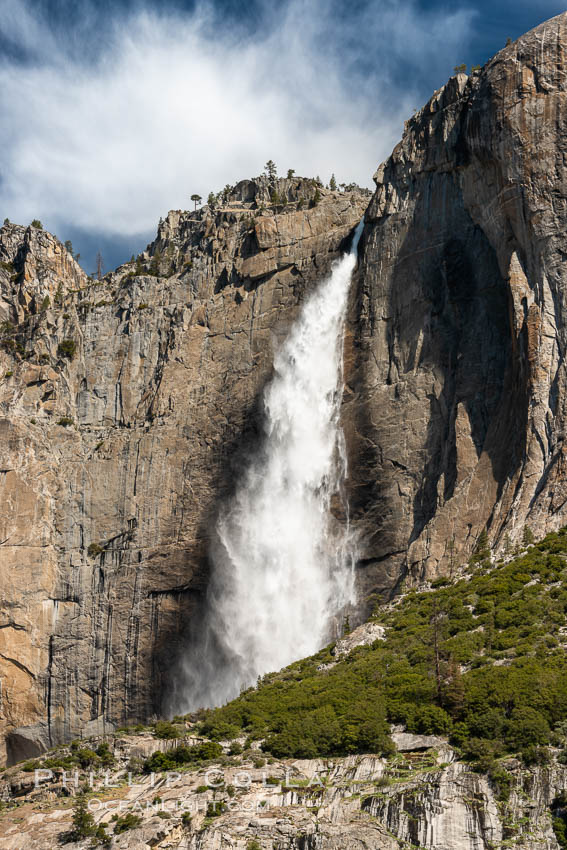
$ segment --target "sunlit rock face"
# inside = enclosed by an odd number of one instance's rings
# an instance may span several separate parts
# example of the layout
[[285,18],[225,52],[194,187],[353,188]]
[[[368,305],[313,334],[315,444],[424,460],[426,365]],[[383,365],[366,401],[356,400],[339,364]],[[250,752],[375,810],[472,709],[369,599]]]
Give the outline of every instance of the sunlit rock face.
[[[98,282],[88,279],[54,236],[7,223],[0,230],[0,314],[2,346],[0,350],[0,661],[2,730],[8,740],[2,758],[21,759],[51,744],[158,713],[175,683],[176,662],[201,609],[209,581],[211,533],[261,439],[262,394],[273,373],[274,358],[306,299],[345,249],[370,200],[353,282],[344,345],[345,390],[340,417],[348,456],[347,495],[359,553],[359,599],[454,569],[467,559],[483,527],[498,550],[519,540],[526,524],[537,535],[565,524],[566,313],[567,149],[566,75],[567,15],[561,15],[504,49],[482,71],[454,77],[408,122],[402,142],[376,174],[376,194],[328,192],[303,179],[242,181],[219,209],[169,213],[145,255]],[[338,498],[330,506],[338,521],[345,520]]]
[[51,744],[157,713],[173,684],[175,663],[208,584],[210,536],[224,502],[231,493],[246,455],[253,454],[259,441],[262,390],[271,376],[274,353],[286,335],[304,299],[329,272],[332,263],[345,250],[370,198],[369,192],[332,193],[320,188],[320,202],[311,205],[317,189],[309,180],[280,181],[279,190],[289,203],[265,210],[266,179],[249,184],[244,202],[236,191],[217,211],[171,212],[159,226],[157,239],[138,263],[123,266],[100,282],[89,280],[56,238],[38,229],[6,224],[0,230],[0,322],[0,388],[0,629],[1,725],[8,742],[1,758],[26,758]]
[[567,342],[565,236],[567,228],[567,14],[545,23],[499,53],[481,71],[453,77],[407,124],[403,140],[375,174],[376,191],[366,216],[367,224],[361,243],[358,285],[352,299],[344,415],[352,469],[351,508],[362,538],[368,590],[390,589],[405,576],[414,581],[446,571],[467,559],[483,527],[499,550],[521,538],[525,524],[538,536],[567,522],[567,496],[565,443],[566,377],[564,353]]

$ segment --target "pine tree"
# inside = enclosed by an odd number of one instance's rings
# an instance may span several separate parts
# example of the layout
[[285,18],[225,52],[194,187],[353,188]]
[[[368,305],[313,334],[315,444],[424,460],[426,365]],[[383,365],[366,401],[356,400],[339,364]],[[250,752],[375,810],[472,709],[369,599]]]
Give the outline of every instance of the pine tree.
[[522,541],[525,546],[531,545],[535,542],[533,533],[529,527],[525,525],[523,532],[523,536]]
[[453,573],[455,565],[455,561],[456,541],[454,534],[453,536],[447,545],[447,549],[449,554],[449,574],[452,579]]
[[88,809],[86,799],[83,793],[76,796],[73,808],[73,825],[72,836],[73,840],[78,841],[93,835],[96,833],[96,826],[93,815]]
[[487,609],[484,627],[484,637],[485,649],[487,654],[491,653],[495,635],[495,615],[494,602],[491,600],[487,602]]
[[488,537],[486,529],[483,529],[479,536],[476,546],[475,551],[478,554],[485,552],[488,546]]
[[484,566],[490,566],[491,555],[487,532],[485,528],[478,537],[474,551],[469,563],[472,565],[476,564],[480,564]]
[[448,662],[446,679],[443,690],[443,704],[453,715],[460,716],[464,707],[465,701],[465,693],[460,666],[451,655]]
[[273,160],[269,159],[264,166],[266,175],[272,180],[276,179],[277,175],[277,168]]
[[191,195],[191,200],[194,202],[195,206],[194,208],[196,212],[197,204],[200,204],[202,198],[199,194],[195,193]]
[[288,169],[287,174],[287,179],[291,179],[293,178],[295,174],[295,170],[293,169]]
[[333,173],[330,178],[329,187],[331,191],[336,191],[337,187],[337,184],[336,179],[334,173]]
[[161,253],[158,248],[153,255],[149,270],[150,274],[155,276],[159,276],[160,271],[161,259]]
[[434,667],[434,673],[438,703],[442,706],[443,698],[443,680],[441,666],[441,655],[442,625],[446,617],[445,612],[441,611],[436,597],[434,597],[432,615],[430,619],[430,623],[432,627],[432,639]]

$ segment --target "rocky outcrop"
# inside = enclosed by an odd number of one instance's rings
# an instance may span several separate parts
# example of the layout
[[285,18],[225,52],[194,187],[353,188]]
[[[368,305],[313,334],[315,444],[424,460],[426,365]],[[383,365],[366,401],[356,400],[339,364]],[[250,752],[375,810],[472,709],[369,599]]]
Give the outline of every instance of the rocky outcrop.
[[[98,825],[103,825],[112,839],[112,848],[177,848],[181,850],[353,850],[408,850],[417,846],[426,850],[488,850],[516,846],[532,850],[560,850],[551,822],[558,800],[567,787],[567,769],[553,760],[546,766],[527,768],[513,758],[505,762],[506,791],[455,758],[452,750],[442,742],[438,748],[395,755],[388,761],[370,755],[307,761],[274,761],[266,765],[257,751],[245,753],[242,758],[229,757],[195,770],[148,775],[139,772],[142,760],[157,751],[171,749],[178,741],[156,741],[148,731],[138,736],[126,736],[110,742],[116,760],[112,768],[75,772],[41,768],[38,773],[9,770],[0,785],[4,811],[0,824],[0,850],[40,850],[57,845],[71,828],[72,810],[69,799],[87,782],[91,809]],[[130,814],[139,819],[130,830],[113,835],[115,817]],[[90,840],[66,844],[72,849],[92,846]]]
[[258,398],[271,373],[273,349],[285,335],[303,297],[345,247],[369,200],[364,192],[334,193],[321,189],[319,203],[303,202],[304,182],[298,180],[296,196],[289,188],[289,204],[262,210],[259,203],[230,196],[222,208],[191,213],[171,212],[160,225],[157,238],[142,256],[99,281],[88,279],[57,239],[38,229],[6,224],[0,230],[0,501],[0,579],[4,590],[0,616],[0,729],[8,738],[4,759],[21,759],[80,733],[102,731],[126,719],[144,719],[160,711],[167,676],[187,625],[199,604],[208,579],[207,549],[210,530],[234,479],[235,458],[253,449],[259,433]]
[[516,543],[527,524],[538,536],[564,525],[567,517],[566,448],[565,440],[567,377],[564,354],[567,343],[565,289],[567,285],[564,238],[567,227],[567,14],[545,23],[499,53],[480,71],[456,75],[407,123],[403,140],[375,174],[376,190],[367,214],[347,347],[347,382],[344,409],[352,471],[351,506],[359,531],[367,591],[385,591],[407,576],[412,583],[448,571],[468,558],[483,528],[498,551],[508,537]]

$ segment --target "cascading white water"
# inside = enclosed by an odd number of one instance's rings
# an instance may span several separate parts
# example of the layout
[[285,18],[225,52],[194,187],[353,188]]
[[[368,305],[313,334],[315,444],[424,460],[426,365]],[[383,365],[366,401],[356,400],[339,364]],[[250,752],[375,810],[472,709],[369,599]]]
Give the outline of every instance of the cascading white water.
[[357,247],[364,221],[356,229],[350,252],[336,262],[331,274],[304,304],[289,336],[275,357],[274,376],[264,393],[265,438],[257,456],[245,473],[232,501],[218,520],[206,620],[184,663],[183,710],[222,704],[256,681],[257,677],[317,651],[332,637],[332,626],[354,600],[354,548],[347,523],[339,524],[331,514],[331,499],[339,493],[346,469],[343,435],[339,423],[342,383],[343,332],[349,285],[356,262]]

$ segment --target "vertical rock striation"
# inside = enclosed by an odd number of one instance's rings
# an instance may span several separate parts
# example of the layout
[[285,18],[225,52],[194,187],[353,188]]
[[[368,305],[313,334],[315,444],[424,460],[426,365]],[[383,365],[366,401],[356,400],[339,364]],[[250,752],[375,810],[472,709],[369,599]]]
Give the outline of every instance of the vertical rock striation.
[[[271,183],[264,178],[239,182],[218,210],[169,213],[145,254],[97,282],[87,278],[56,238],[38,229],[6,224],[0,230],[0,574],[4,590],[0,616],[0,729],[8,743],[3,758],[15,760],[72,737],[159,712],[171,665],[207,588],[209,534],[217,513],[232,490],[241,458],[258,447],[258,401],[271,372],[275,347],[284,337],[306,292],[329,271],[370,200],[364,192],[332,193],[298,177]],[[537,536],[566,523],[567,290],[567,12],[506,47],[479,72],[454,77],[407,124],[403,140],[375,174],[376,190],[368,209],[345,341],[345,391],[342,414],[349,455],[351,515],[360,539],[362,596],[393,591],[405,577],[415,583],[450,570],[467,559],[484,527],[497,550],[520,539],[527,524]]]
[[539,536],[566,523],[567,499],[565,434],[567,375],[565,370],[567,265],[564,245],[567,219],[567,13],[545,23],[499,53],[480,71],[454,76],[406,125],[403,140],[375,174],[376,190],[366,217],[356,294],[351,309],[347,387],[344,408],[354,477],[350,497],[363,544],[365,584],[369,590],[391,589],[407,573],[413,581],[433,576],[466,559],[484,527],[497,548],[520,539],[526,524]]
[[369,200],[366,192],[332,193],[322,190],[319,204],[308,203],[316,190],[310,180],[281,181],[290,203],[262,211],[266,180],[247,181],[244,202],[236,190],[221,210],[192,213],[171,212],[159,227],[157,239],[139,261],[125,265],[99,282],[87,278],[57,239],[37,229],[7,224],[0,229],[0,456],[0,580],[4,591],[0,615],[0,729],[7,737],[7,760],[21,759],[55,743],[158,712],[184,630],[199,607],[208,578],[207,550],[216,514],[233,485],[239,454],[253,452],[258,436],[257,408],[262,388],[271,374],[274,347],[285,335],[303,297],[325,273],[347,243]]

